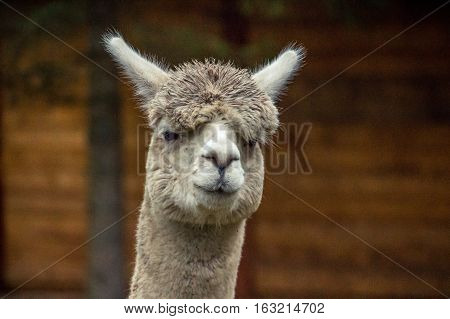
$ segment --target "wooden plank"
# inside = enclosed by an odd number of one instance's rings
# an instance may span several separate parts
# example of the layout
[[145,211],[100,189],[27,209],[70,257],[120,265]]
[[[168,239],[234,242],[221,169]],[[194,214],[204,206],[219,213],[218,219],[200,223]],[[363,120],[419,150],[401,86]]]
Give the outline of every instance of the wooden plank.
[[[407,297],[424,298],[432,298],[441,297],[441,295],[431,288],[401,270],[396,270],[389,274],[350,269],[343,270],[326,268],[322,269],[318,266],[313,269],[291,269],[282,266],[274,267],[269,267],[259,264],[256,270],[257,280],[256,279],[258,296],[263,296],[266,298],[403,298]],[[446,291],[443,285],[443,277],[436,281],[436,278],[418,274],[425,280],[442,291]]]
[[[7,231],[8,240],[7,251],[7,281],[10,286],[16,286],[29,279],[66,254],[83,242],[86,232],[86,216],[69,215],[55,214],[42,214],[38,212],[22,213],[18,212],[8,216]],[[79,287],[84,281],[86,268],[81,266],[85,261],[86,249],[80,249],[32,281],[27,287],[45,287],[49,286],[70,287]]]
[[[282,265],[295,269],[299,266],[312,268],[316,266],[346,269],[350,268],[363,270],[368,269],[381,272],[389,270],[392,265],[386,262],[385,258],[356,238],[335,225],[331,224],[325,220],[295,222],[272,223],[262,220],[258,225],[255,236],[256,240],[265,249],[260,249],[256,259],[260,262],[271,265]],[[448,256],[443,252],[450,250],[450,244],[446,227],[427,226],[418,224],[397,224],[370,222],[342,222],[341,224],[349,230],[401,264],[420,272],[445,276],[448,268]]]

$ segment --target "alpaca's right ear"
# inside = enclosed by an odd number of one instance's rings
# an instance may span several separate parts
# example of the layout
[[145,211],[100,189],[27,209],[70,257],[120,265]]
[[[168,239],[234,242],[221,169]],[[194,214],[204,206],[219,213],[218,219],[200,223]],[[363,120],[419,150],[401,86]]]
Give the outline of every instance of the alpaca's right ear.
[[161,65],[146,58],[127,44],[120,36],[108,34],[103,37],[104,44],[108,52],[113,56],[114,60],[118,63],[126,77],[128,77],[135,87],[136,94],[146,100],[151,100],[168,78],[168,73],[163,69]]

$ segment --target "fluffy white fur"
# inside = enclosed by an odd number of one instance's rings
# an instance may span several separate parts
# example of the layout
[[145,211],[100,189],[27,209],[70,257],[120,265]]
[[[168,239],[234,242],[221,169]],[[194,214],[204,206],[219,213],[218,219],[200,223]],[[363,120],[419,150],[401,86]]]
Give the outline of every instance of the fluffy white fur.
[[135,93],[139,96],[145,99],[151,99],[160,88],[168,79],[168,75],[164,68],[160,63],[154,62],[149,59],[144,57],[126,43],[121,37],[108,34],[104,38],[104,42],[108,52],[113,56],[115,61],[119,64],[126,77],[135,85]]
[[233,298],[245,229],[246,220],[258,209],[262,196],[264,175],[262,146],[278,128],[278,112],[273,102],[299,66],[302,56],[300,49],[288,49],[273,62],[253,75],[245,69],[239,69],[230,64],[222,64],[210,59],[203,63],[195,61],[181,65],[172,70],[166,70],[156,63],[148,60],[130,48],[120,37],[110,36],[105,39],[106,47],[135,86],[138,94],[144,98],[142,107],[146,110],[153,131],[147,159],[145,191],[138,224],[136,252],[136,263],[131,286],[130,298]]
[[292,79],[296,72],[301,67],[304,57],[304,50],[300,47],[294,47],[292,46],[281,53],[278,57],[252,75],[258,86],[268,94],[273,100],[277,99],[290,80]]

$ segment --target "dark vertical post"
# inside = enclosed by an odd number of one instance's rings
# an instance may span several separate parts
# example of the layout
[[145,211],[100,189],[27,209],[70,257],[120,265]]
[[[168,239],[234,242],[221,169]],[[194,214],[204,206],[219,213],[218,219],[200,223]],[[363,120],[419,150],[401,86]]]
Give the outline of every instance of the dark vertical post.
[[[249,26],[248,19],[242,13],[239,7],[240,1],[236,0],[222,0],[222,10],[221,14],[223,34],[228,43],[237,50],[247,43],[248,39],[248,30]],[[239,268],[236,292],[236,298],[253,298],[254,282],[254,272],[251,255],[254,250],[254,224],[255,220],[251,220],[247,225],[246,230],[246,238],[244,244],[242,257]]]
[[[3,127],[3,123],[4,119],[3,114],[3,97],[2,92],[3,86],[1,69],[0,71],[0,291],[2,291],[6,288],[5,277],[5,244],[6,236],[5,232],[4,197],[4,192],[3,165],[4,161],[3,154],[3,140],[4,136]],[[0,41],[0,50],[2,44]]]
[[[90,236],[94,236],[122,217],[121,166],[121,144],[119,108],[120,104],[116,79],[97,66],[91,65],[90,69],[89,90],[89,164],[90,184],[89,192],[90,208]],[[122,229],[123,225],[119,223],[102,234],[91,242],[89,258],[89,296],[96,298],[123,298],[125,294],[123,260],[124,256],[123,252]],[[88,5],[89,13],[90,39],[90,57],[99,64],[112,72],[113,68],[109,57],[105,52],[101,42],[105,31],[116,24],[117,1],[100,0],[98,1],[90,1]]]
[[242,14],[239,6],[241,1],[237,0],[222,0],[222,17],[223,33],[226,40],[234,47],[239,48],[246,44],[248,40],[248,21],[247,17]]

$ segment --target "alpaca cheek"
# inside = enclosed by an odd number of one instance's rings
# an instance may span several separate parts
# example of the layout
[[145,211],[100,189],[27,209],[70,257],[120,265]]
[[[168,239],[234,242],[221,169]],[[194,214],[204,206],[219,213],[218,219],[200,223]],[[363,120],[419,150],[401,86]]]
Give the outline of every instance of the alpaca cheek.
[[195,167],[194,154],[195,150],[193,145],[187,145],[180,148],[180,149],[176,151],[173,157],[173,161],[174,165],[179,172],[185,174],[192,174],[193,171]]

